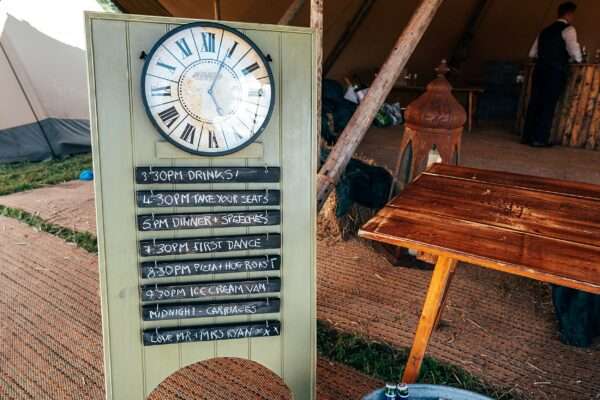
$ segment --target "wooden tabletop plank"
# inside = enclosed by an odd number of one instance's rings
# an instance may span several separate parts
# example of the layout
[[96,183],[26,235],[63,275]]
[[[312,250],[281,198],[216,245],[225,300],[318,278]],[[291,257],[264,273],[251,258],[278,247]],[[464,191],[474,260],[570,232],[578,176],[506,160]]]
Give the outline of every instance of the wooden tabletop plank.
[[[417,91],[424,91],[428,88],[425,86],[420,86],[408,85],[396,84],[393,88],[394,90]],[[454,87],[453,85],[452,90],[454,92],[465,92],[484,93],[485,89],[482,87]]]
[[592,199],[600,201],[600,186],[586,183],[577,182],[523,175],[497,171],[482,170],[478,169],[440,164],[434,164],[425,174],[446,176],[461,179],[472,180],[500,185],[525,188],[526,189],[561,194],[576,197],[580,197]]
[[444,176],[423,174],[403,191],[387,206],[409,211],[416,210],[423,213],[437,216],[441,220],[459,219],[512,230],[600,247],[600,202],[584,198],[576,198],[549,192],[531,191],[518,187],[500,186],[481,181],[459,180]]
[[532,235],[511,230],[462,220],[447,220],[425,212],[386,207],[382,210],[358,232],[361,237],[399,246],[420,250],[437,255],[448,255],[458,260],[510,273],[593,293],[600,294],[600,248],[546,237]]

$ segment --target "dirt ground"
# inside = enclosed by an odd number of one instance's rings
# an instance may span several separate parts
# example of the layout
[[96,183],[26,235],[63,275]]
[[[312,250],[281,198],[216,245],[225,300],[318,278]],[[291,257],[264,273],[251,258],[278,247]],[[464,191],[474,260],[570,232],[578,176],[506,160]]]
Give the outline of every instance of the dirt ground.
[[[81,393],[81,398],[102,399],[102,372],[96,258],[56,238],[39,232],[15,221],[3,218],[0,222],[0,277],[7,286],[0,293],[0,358],[0,398],[68,399],[67,393]],[[600,342],[590,349],[576,349],[559,343],[547,286],[532,281],[461,264],[455,278],[441,328],[434,335],[428,353],[437,358],[460,366],[495,385],[516,388],[530,394],[532,399],[600,399]],[[392,267],[368,246],[358,241],[342,242],[327,238],[318,243],[318,316],[343,329],[362,333],[373,339],[405,347],[410,345],[431,272]],[[515,138],[504,132],[465,134],[463,165],[600,183],[600,152],[560,148],[548,149],[530,149],[517,143]],[[93,195],[90,183],[73,182],[0,198],[0,203],[23,209],[73,229],[94,231]],[[321,399],[357,398],[381,384],[349,369],[319,360],[319,393]],[[360,150],[381,163],[390,163],[394,156],[396,139],[394,132],[388,130],[369,134]],[[178,374],[161,385],[161,399],[175,399],[188,388],[189,379]],[[279,399],[281,387],[265,374],[261,381],[274,382],[265,392]],[[209,364],[192,367],[191,373],[215,374]],[[216,375],[210,385],[219,385]]]

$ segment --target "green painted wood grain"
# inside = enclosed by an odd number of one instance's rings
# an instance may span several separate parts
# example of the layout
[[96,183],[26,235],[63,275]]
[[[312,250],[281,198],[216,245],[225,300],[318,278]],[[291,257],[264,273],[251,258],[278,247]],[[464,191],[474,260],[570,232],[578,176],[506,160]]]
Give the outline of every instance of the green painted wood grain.
[[[86,17],[93,141],[99,244],[107,398],[117,400],[143,400],[164,379],[179,369],[196,362],[216,357],[233,357],[254,360],[282,376],[298,400],[314,399],[316,362],[315,215],[316,133],[313,34],[306,28],[234,23],[226,23],[243,31],[266,53],[271,55],[276,88],[276,105],[271,122],[258,140],[263,145],[263,158],[249,157],[164,159],[164,153],[157,154],[156,145],[161,139],[146,115],[142,105],[140,81],[143,62],[138,56],[149,48],[166,32],[179,24],[192,21],[184,19],[89,13]],[[138,273],[137,243],[140,239],[268,232],[282,232],[283,269],[268,275],[283,277],[282,313],[266,316],[248,316],[160,322],[142,322],[138,288],[142,282]],[[279,166],[283,167],[281,183],[267,184],[270,188],[281,189],[283,224],[279,227],[219,228],[180,232],[136,232],[135,215],[140,212],[135,206],[133,167],[146,165],[187,166]],[[266,319],[281,318],[283,324],[281,337],[244,339],[228,341],[144,347],[141,340],[141,330],[161,326],[181,326]],[[265,187],[259,184],[203,184],[193,188],[214,189],[248,189]],[[225,276],[175,278],[171,281],[248,278],[262,275],[244,273]],[[144,209],[143,212],[182,212],[175,207],[164,209]],[[190,189],[190,185],[170,185],[168,189]],[[232,253],[232,256],[256,254],[248,251]],[[223,207],[210,207],[203,210],[217,210]],[[179,256],[183,259],[198,256]]]
[[139,314],[139,300],[137,283],[138,275],[135,266],[137,262],[135,240],[135,208],[130,194],[133,181],[133,167],[129,91],[126,23],[114,21],[91,24],[91,31],[95,108],[95,122],[92,126],[94,163],[96,173],[95,188],[97,195],[98,221],[102,227],[99,239],[102,304],[105,359],[110,365],[106,372],[110,388],[106,393],[114,399],[139,399],[139,388],[143,387],[143,372],[141,368],[130,368],[131,364],[143,365],[138,318]]

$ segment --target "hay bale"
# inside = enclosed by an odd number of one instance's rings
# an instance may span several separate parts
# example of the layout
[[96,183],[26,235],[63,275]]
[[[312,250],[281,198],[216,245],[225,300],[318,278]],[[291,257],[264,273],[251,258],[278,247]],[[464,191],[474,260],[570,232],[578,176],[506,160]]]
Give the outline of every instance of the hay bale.
[[327,200],[318,216],[317,224],[318,224],[317,236],[320,240],[345,241],[357,237],[358,230],[376,214],[377,210],[372,209],[355,204],[352,205],[348,213],[341,217],[336,217],[337,201],[336,193],[332,193]]

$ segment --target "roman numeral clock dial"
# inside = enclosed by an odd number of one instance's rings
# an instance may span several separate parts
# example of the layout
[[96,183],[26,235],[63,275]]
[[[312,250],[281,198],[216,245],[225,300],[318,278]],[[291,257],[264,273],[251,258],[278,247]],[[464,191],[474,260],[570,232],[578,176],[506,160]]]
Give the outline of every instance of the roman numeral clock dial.
[[158,41],[147,57],[142,76],[142,87],[144,104],[148,115],[160,134],[174,145],[190,153],[207,156],[215,156],[233,153],[253,142],[267,126],[274,106],[274,80],[267,58],[257,46],[241,32],[221,24],[209,22],[199,22],[182,26],[169,32]]

